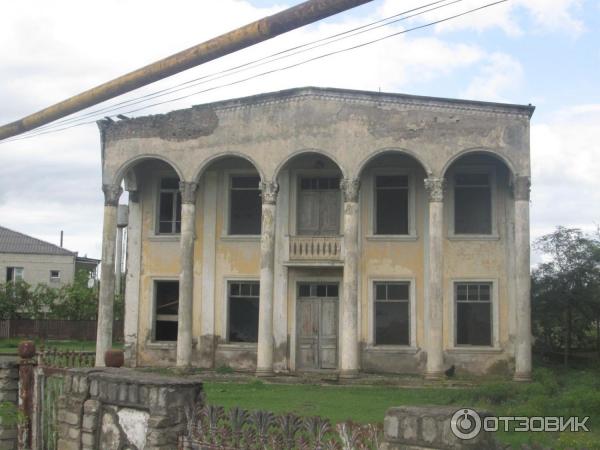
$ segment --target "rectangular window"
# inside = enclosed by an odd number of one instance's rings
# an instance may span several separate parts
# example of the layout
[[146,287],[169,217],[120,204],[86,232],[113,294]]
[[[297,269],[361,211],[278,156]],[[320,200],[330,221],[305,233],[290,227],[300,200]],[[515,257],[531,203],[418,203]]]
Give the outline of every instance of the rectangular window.
[[409,185],[408,176],[404,175],[375,176],[375,235],[404,235],[409,234]]
[[155,281],[155,316],[154,333],[156,341],[176,341],[178,332],[178,312],[179,290],[179,281]]
[[12,282],[23,281],[23,277],[24,269],[21,267],[7,267],[6,272],[6,281],[8,282]]
[[245,281],[229,282],[229,313],[228,342],[239,342],[256,343],[258,336],[259,296],[260,287],[259,282]]
[[486,173],[466,173],[455,175],[454,182],[454,230],[455,234],[492,234],[492,205],[490,176]]
[[160,184],[158,212],[158,234],[176,234],[181,232],[181,194],[179,188],[179,180],[176,178],[162,178]]
[[374,311],[375,345],[410,345],[410,282],[376,282],[374,285]]
[[486,283],[474,282],[464,283],[455,283],[456,323],[456,345],[492,346],[492,283]]
[[51,270],[50,273],[50,281],[60,281],[60,271],[58,270]]
[[260,182],[260,177],[256,176],[232,176],[230,182],[230,194],[229,235],[259,235],[261,232],[261,213],[262,205],[259,186]]
[[339,288],[337,283],[299,283],[298,294],[300,298],[309,297],[316,297],[323,298],[321,297],[339,298]]

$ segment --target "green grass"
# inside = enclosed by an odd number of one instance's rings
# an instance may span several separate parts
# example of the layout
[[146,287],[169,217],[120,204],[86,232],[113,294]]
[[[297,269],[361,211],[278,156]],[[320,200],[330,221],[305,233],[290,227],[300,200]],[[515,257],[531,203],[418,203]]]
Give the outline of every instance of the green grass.
[[[93,351],[95,351],[96,345],[95,341],[67,340],[45,340],[44,344],[46,348],[55,348],[59,350]],[[0,353],[13,353],[16,355],[19,343],[25,339],[19,338],[13,338],[9,339],[0,339]],[[39,349],[42,342],[40,339],[35,339],[37,349]],[[122,348],[122,343],[117,343],[113,344],[113,348]]]
[[474,406],[491,412],[496,415],[525,416],[591,416],[587,423],[590,433],[532,433],[500,432],[496,434],[500,441],[517,447],[525,443],[538,443],[558,449],[577,448],[600,449],[600,368],[580,370],[541,367],[534,370],[534,382],[525,384],[517,384],[507,380],[482,381],[479,385],[469,388],[452,389],[439,387],[413,388],[401,388],[389,386],[338,386],[266,384],[258,380],[247,383],[208,382],[204,384],[208,402],[226,407],[239,406],[246,409],[263,409],[279,413],[290,412],[303,416],[319,415],[337,423],[349,419],[360,422],[382,422],[388,407],[406,405],[454,405],[458,407]]

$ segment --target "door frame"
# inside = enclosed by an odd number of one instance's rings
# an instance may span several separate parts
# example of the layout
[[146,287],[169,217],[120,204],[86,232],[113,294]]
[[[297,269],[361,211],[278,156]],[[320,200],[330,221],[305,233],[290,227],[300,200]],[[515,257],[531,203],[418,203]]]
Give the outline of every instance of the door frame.
[[343,294],[343,275],[335,276],[313,276],[303,273],[296,275],[291,275],[288,280],[290,286],[292,286],[293,292],[291,296],[290,315],[290,323],[291,327],[290,334],[290,349],[289,368],[290,372],[296,372],[297,368],[296,363],[297,359],[297,311],[298,289],[298,284],[303,283],[317,283],[321,282],[328,283],[338,283],[338,326],[337,330],[338,334],[338,371],[339,367],[341,344],[340,340],[341,320],[341,301]]

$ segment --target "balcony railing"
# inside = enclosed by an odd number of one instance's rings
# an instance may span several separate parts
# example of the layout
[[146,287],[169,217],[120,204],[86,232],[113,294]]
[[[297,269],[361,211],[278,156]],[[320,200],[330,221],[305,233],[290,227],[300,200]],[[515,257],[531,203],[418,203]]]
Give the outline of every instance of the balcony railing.
[[328,262],[338,262],[342,260],[342,236],[289,236],[289,261],[305,261]]

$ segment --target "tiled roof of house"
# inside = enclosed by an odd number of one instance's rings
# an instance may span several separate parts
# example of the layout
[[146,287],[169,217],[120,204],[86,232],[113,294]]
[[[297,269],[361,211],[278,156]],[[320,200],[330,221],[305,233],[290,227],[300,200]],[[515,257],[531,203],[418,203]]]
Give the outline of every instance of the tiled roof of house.
[[72,252],[61,247],[0,226],[0,253],[33,254],[60,255],[76,255],[76,252]]

